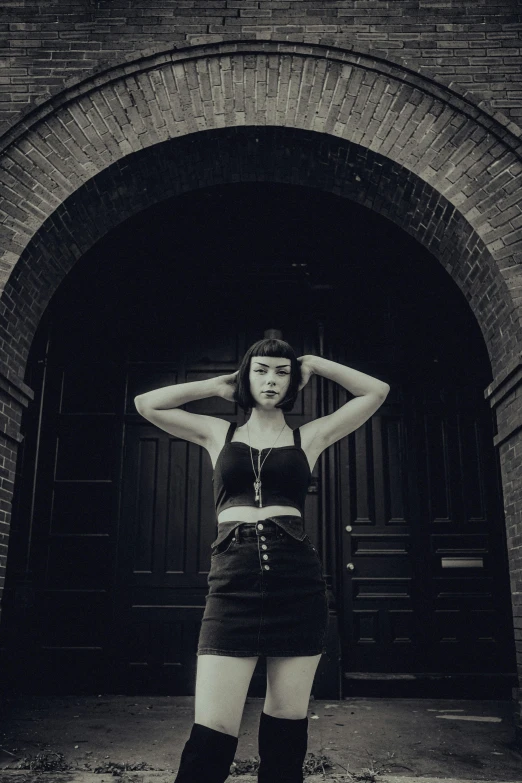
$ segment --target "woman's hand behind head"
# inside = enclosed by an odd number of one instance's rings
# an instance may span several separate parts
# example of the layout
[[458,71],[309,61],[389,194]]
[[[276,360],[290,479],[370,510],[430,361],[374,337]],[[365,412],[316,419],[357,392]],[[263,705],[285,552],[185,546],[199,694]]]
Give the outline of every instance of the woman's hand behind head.
[[216,383],[216,395],[233,402],[235,401],[235,394],[237,387],[237,378],[239,370],[230,374],[219,376],[215,379]]
[[305,356],[297,357],[297,361],[300,363],[301,373],[301,382],[299,383],[298,390],[302,390],[309,380],[313,373],[313,369],[308,355],[303,355]]

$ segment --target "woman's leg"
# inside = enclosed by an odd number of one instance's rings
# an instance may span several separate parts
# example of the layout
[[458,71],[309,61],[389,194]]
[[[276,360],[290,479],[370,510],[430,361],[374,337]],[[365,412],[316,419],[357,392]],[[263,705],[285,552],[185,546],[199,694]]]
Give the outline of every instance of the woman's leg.
[[233,657],[218,655],[205,654],[198,656],[195,699],[195,722],[238,737],[245,703],[251,679],[259,656],[249,657]]
[[297,719],[306,717],[313,683],[317,668],[321,658],[321,654],[312,656],[284,657],[267,657],[267,690],[263,710],[267,714],[278,718]]
[[237,747],[239,730],[249,685],[258,657],[244,658],[205,654],[198,656],[196,686],[195,717],[190,736],[184,746],[175,783],[223,783],[227,780]]
[[308,720],[307,713],[312,685],[321,654],[313,656],[283,657],[267,657],[267,691],[263,710],[261,714],[258,734],[260,763],[258,774],[258,783],[271,783],[277,779],[286,783],[303,783],[303,763],[306,755],[308,740]]

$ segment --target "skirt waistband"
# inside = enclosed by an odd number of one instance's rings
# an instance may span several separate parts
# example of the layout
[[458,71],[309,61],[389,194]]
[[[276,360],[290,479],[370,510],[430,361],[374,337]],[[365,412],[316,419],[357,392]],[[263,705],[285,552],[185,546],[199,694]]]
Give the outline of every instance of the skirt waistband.
[[297,540],[302,541],[306,535],[303,518],[295,515],[280,515],[263,519],[256,522],[246,522],[230,520],[218,524],[218,534],[217,538],[211,545],[212,548],[216,546],[222,541],[233,531],[240,527],[241,532],[248,536],[260,536],[265,533],[272,534],[279,529],[287,533]]
[[264,519],[257,522],[242,522],[236,528],[246,535],[255,535],[267,533],[281,532],[281,526],[275,522],[269,519]]

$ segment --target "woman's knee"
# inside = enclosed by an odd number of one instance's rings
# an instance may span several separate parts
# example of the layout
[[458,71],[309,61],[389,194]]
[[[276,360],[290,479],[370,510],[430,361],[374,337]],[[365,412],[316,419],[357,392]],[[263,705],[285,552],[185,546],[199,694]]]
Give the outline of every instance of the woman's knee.
[[218,731],[238,736],[245,703],[250,683],[258,658],[257,656],[247,658],[206,654],[198,656],[196,683],[195,706],[195,722],[208,726]]

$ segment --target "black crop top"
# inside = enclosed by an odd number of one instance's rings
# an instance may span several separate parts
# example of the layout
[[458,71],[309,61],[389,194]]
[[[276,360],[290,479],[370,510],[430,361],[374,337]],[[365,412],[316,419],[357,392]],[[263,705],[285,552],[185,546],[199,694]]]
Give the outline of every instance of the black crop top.
[[[262,506],[281,505],[297,508],[304,517],[305,500],[311,476],[308,460],[305,453],[301,448],[299,428],[294,431],[294,445],[290,446],[273,447],[267,458],[270,449],[261,449]],[[231,442],[237,423],[231,423],[226,437],[225,444],[217,459],[213,477],[214,498],[217,516],[225,508],[237,506],[252,506],[259,507],[259,501],[255,500],[254,483],[255,479],[249,445],[239,441]],[[252,455],[257,472],[259,450],[252,447]]]

